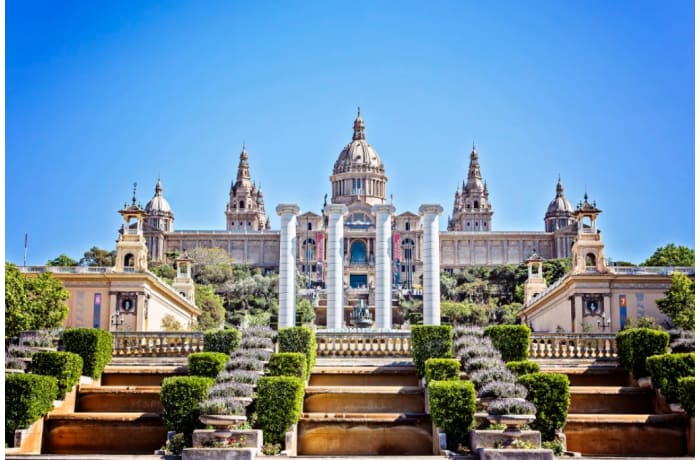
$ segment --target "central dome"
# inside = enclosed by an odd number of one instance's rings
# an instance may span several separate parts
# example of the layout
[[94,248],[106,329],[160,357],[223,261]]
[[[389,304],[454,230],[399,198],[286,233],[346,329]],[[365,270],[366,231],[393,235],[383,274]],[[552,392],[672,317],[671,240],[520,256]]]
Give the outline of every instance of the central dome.
[[340,153],[337,160],[334,165],[333,174],[337,174],[354,171],[364,171],[372,170],[383,173],[384,169],[383,165],[375,149],[365,140],[364,127],[364,122],[358,110],[358,114],[353,126],[354,132],[352,142],[348,143]]
[[149,214],[161,213],[164,214],[172,214],[171,208],[169,204],[162,194],[162,187],[161,182],[159,177],[156,185],[154,197],[146,204],[145,211]]

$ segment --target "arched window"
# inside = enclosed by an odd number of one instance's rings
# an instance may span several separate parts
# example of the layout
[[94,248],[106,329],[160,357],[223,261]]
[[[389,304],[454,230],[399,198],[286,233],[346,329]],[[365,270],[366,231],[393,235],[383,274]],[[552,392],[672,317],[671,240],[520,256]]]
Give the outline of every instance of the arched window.
[[596,265],[596,258],[595,254],[591,253],[588,253],[586,256],[586,266],[589,267],[595,267]]
[[405,230],[408,231],[410,231],[410,222],[406,222],[405,226]]
[[311,222],[307,222],[307,231],[311,231],[312,229],[312,224]]
[[239,203],[239,207],[240,209],[244,209],[245,205],[244,201],[242,199]]
[[133,254],[129,253],[124,256],[124,264],[123,262],[124,267],[132,267],[134,266],[134,262],[135,260]]
[[475,200],[473,204],[474,209],[478,209],[479,207],[479,202]]
[[356,241],[352,243],[350,253],[350,264],[367,264],[367,250],[366,245],[360,241]]

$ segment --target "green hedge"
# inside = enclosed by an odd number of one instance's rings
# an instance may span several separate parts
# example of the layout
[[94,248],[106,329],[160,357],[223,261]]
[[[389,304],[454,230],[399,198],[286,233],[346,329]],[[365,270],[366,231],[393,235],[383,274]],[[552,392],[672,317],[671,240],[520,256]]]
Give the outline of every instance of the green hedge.
[[79,355],[69,352],[64,352],[48,351],[46,352],[37,352],[32,355],[32,372],[35,374],[52,376],[56,378],[58,387],[57,399],[61,400],[64,399],[66,392],[72,389],[73,386],[79,382],[82,369],[83,369],[83,360]]
[[257,426],[263,430],[265,443],[283,443],[286,432],[292,424],[297,423],[301,414],[304,395],[304,381],[298,377],[280,376],[274,377],[261,377],[257,383],[257,393],[256,408]]
[[430,358],[425,363],[425,376],[428,383],[434,380],[442,381],[455,380],[460,380],[460,367],[461,365],[459,360],[450,358]]
[[668,403],[674,403],[679,402],[680,393],[679,384],[679,380],[684,377],[694,376],[695,372],[695,358],[694,353],[679,353],[677,354],[666,354],[651,356],[646,359],[646,366],[651,376],[654,387],[660,390]]
[[293,352],[287,352],[283,353],[275,353],[271,355],[268,365],[268,376],[290,376],[305,379],[307,374],[307,363],[305,354]]
[[280,329],[278,335],[279,353],[303,353],[306,357],[307,362],[306,379],[308,379],[316,361],[316,350],[317,346],[315,333],[311,328],[296,326]]
[[187,441],[187,445],[191,445],[192,430],[202,426],[198,420],[199,414],[199,404],[207,399],[208,390],[216,381],[212,378],[197,376],[166,377],[161,384],[160,397],[163,408],[162,418],[167,429],[184,434]]
[[58,393],[58,385],[55,377],[35,374],[12,374],[5,374],[5,439],[9,446],[13,445],[14,435],[14,430],[26,428],[39,418],[49,413],[53,408],[53,402],[56,398]]
[[229,355],[225,353],[215,352],[200,352],[198,353],[191,353],[187,359],[187,371],[189,376],[198,376],[214,378],[224,369],[225,365],[229,358]]
[[535,373],[539,372],[540,368],[537,362],[526,360],[521,361],[515,361],[507,362],[506,365],[507,369],[509,370],[517,376]]
[[679,401],[682,407],[685,409],[689,416],[694,417],[694,407],[695,385],[695,377],[684,377],[679,380],[678,384],[679,396]]
[[452,358],[452,327],[448,325],[415,325],[411,327],[411,340],[413,360],[416,368],[416,372],[419,378],[425,377],[425,362],[431,358]]
[[493,325],[484,328],[484,336],[490,338],[495,348],[499,351],[504,362],[519,361],[527,360],[529,353],[530,329],[525,325]]
[[238,347],[241,341],[241,332],[237,329],[224,329],[220,330],[216,330],[206,331],[204,334],[204,352],[216,352],[230,354]]
[[447,445],[450,450],[457,451],[459,443],[465,446],[469,445],[469,432],[474,423],[474,416],[476,408],[476,395],[474,385],[469,381],[456,380],[452,381],[441,381],[433,380],[428,385],[428,392],[431,415],[434,424],[447,434]]
[[616,337],[618,358],[621,364],[632,373],[635,379],[650,375],[646,366],[646,359],[650,356],[663,354],[667,353],[670,338],[669,334],[664,331],[642,328],[636,329],[626,329],[617,333]]
[[82,375],[88,376],[94,379],[99,378],[112,357],[113,335],[109,332],[101,329],[81,328],[75,328],[73,329],[66,329],[62,334],[62,341],[65,351],[75,353],[81,356],[83,363]]
[[518,382],[527,388],[528,392],[526,399],[534,404],[537,409],[536,420],[530,424],[531,429],[541,431],[543,441],[551,441],[555,439],[555,431],[564,427],[567,417],[570,402],[569,381],[567,375],[559,374],[532,373],[524,375],[518,378]]

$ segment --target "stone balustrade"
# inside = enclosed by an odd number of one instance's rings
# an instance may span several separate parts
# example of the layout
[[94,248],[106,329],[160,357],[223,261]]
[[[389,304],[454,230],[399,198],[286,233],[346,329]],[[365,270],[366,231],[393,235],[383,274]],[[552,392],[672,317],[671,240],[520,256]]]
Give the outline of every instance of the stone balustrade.
[[612,359],[617,357],[615,334],[566,333],[531,333],[529,352],[529,359]]
[[364,331],[349,329],[345,330],[324,331],[320,330],[316,332],[317,346],[317,356],[322,357],[351,357],[355,356],[378,357],[412,357],[410,331],[384,331],[374,330]]
[[192,353],[204,351],[204,334],[201,332],[118,332],[112,331],[114,337],[112,355],[124,357],[135,356],[172,357],[184,357]]

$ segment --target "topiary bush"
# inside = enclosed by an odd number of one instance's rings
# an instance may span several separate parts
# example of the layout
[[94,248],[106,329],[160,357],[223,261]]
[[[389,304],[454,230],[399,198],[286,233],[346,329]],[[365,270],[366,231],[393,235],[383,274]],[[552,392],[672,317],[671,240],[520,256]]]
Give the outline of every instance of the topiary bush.
[[307,374],[306,364],[307,365],[305,354],[301,353],[285,352],[287,353],[276,353],[271,356],[267,370],[269,376],[290,376],[305,379]]
[[646,366],[646,359],[650,356],[664,354],[667,352],[670,338],[669,334],[664,331],[644,328],[626,329],[618,332],[616,338],[618,359],[623,366],[632,373],[635,379],[650,375]]
[[540,368],[537,362],[526,360],[521,361],[512,361],[506,363],[506,368],[517,376],[535,373],[539,372]]
[[32,373],[40,375],[48,375],[56,378],[58,391],[56,399],[62,400],[65,396],[66,392],[72,389],[73,386],[79,382],[82,369],[83,369],[83,361],[81,357],[75,353],[67,352],[48,351],[46,352],[37,352],[32,355]]
[[26,428],[39,418],[49,413],[53,408],[53,401],[58,395],[58,385],[55,377],[45,375],[27,374],[5,374],[5,439],[9,446],[13,444],[15,430]]
[[448,448],[453,451],[457,451],[459,445],[468,445],[469,439],[469,431],[474,424],[474,416],[476,409],[476,400],[473,382],[459,380],[447,381],[432,380],[428,385],[428,394],[432,420],[436,426],[443,430],[447,435]]
[[484,336],[490,338],[495,348],[499,351],[504,362],[517,361],[522,361],[528,359],[529,353],[530,329],[525,325],[494,325],[484,328]]
[[281,329],[278,334],[279,353],[293,352],[296,353],[302,353],[306,356],[307,362],[306,379],[308,379],[316,361],[316,350],[317,346],[315,333],[311,328],[296,326]]
[[669,404],[679,402],[680,391],[679,388],[679,380],[684,377],[694,376],[695,372],[695,360],[694,353],[679,353],[677,354],[666,354],[651,356],[646,359],[646,366],[651,376],[654,387],[659,389]]
[[61,338],[65,351],[79,354],[83,361],[83,368],[81,374],[95,379],[99,379],[107,364],[111,361],[112,355],[113,335],[109,332],[101,329],[83,328],[64,329]]
[[415,325],[411,327],[411,340],[413,360],[418,378],[425,377],[425,362],[431,358],[452,358],[452,328],[448,325]]
[[429,382],[435,380],[443,381],[454,380],[460,380],[460,364],[459,360],[448,358],[430,358],[425,363],[425,373],[426,381]]
[[[297,423],[301,414],[304,395],[304,380],[296,377],[281,376],[263,377],[258,380],[256,408],[257,426],[263,430],[265,443],[283,443],[285,434],[291,425]],[[282,339],[282,331],[280,331],[280,342]]]
[[559,374],[534,373],[520,376],[517,381],[526,388],[528,392],[526,399],[534,404],[537,410],[536,420],[530,424],[531,429],[541,431],[543,441],[551,441],[555,439],[555,431],[563,428],[567,418],[570,400],[569,381],[567,375]]
[[199,376],[166,377],[161,384],[160,397],[163,408],[162,419],[168,430],[184,433],[188,445],[192,444],[192,433],[195,428],[202,426],[198,421],[200,403],[207,399],[208,390],[214,383],[214,379]]
[[204,352],[217,352],[229,354],[233,352],[239,345],[241,341],[241,332],[236,329],[223,329],[219,330],[212,330],[204,332]]
[[198,353],[191,353],[187,359],[187,369],[188,375],[214,378],[224,369],[225,365],[229,358],[228,354],[217,352],[200,352]]
[[678,387],[679,401],[682,407],[685,409],[689,416],[694,417],[694,406],[695,384],[695,379],[693,375],[688,377],[682,377],[678,382]]

